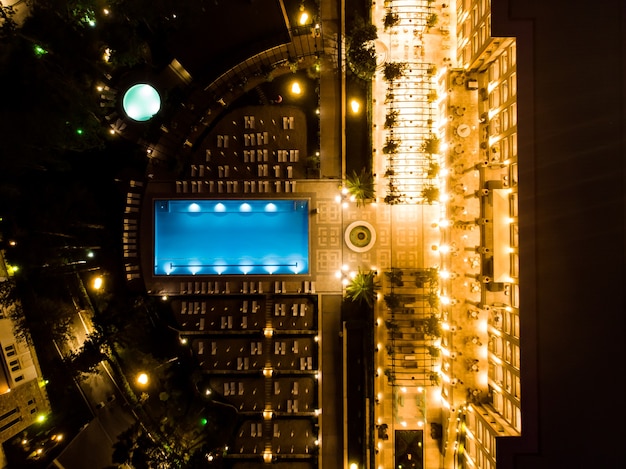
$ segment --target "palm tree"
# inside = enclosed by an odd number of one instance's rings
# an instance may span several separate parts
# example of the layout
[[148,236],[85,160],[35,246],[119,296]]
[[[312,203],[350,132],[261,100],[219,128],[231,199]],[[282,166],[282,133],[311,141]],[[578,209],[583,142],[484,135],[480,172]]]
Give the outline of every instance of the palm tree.
[[389,82],[396,80],[402,77],[407,66],[406,63],[400,62],[386,62],[383,71],[384,79]]
[[376,290],[380,289],[380,284],[375,280],[376,272],[374,271],[363,272],[359,266],[359,271],[346,288],[346,297],[350,299],[354,302],[358,302],[360,303],[365,302],[369,307],[373,307],[376,294]]
[[440,192],[438,187],[431,185],[425,186],[422,190],[421,195],[423,199],[427,204],[432,205],[432,203],[438,200],[440,195]]
[[364,168],[359,173],[354,172],[346,178],[346,188],[349,194],[355,198],[357,206],[359,207],[364,205],[367,199],[373,199],[375,195],[374,181],[372,173]]
[[431,135],[425,139],[421,146],[421,150],[426,153],[433,154],[439,153],[440,146],[440,142],[439,138],[435,135]]
[[385,121],[384,128],[386,129],[390,129],[394,127],[396,125],[399,114],[399,110],[390,110],[386,116]]

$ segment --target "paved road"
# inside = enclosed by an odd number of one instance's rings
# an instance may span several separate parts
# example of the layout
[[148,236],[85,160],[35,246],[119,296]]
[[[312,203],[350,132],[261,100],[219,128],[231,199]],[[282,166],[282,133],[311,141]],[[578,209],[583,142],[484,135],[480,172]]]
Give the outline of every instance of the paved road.
[[[112,464],[113,445],[117,440],[118,435],[131,426],[137,419],[124,401],[124,397],[114,380],[110,369],[106,363],[102,362],[95,373],[89,374],[86,378],[76,382],[80,392],[94,416],[93,420],[75,437],[55,460],[55,466],[67,469],[83,469],[87,467],[94,469],[106,468]],[[91,320],[91,312],[77,308],[76,314],[71,323],[72,333],[74,337],[71,341],[61,344],[55,344],[58,352],[62,357],[80,349],[85,339],[93,328]]]

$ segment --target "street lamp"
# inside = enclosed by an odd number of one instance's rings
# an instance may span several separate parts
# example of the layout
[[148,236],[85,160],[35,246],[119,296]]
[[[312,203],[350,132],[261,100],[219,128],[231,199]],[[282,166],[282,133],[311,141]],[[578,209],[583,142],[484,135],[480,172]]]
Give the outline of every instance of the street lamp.
[[360,110],[360,103],[358,100],[354,99],[353,98],[350,102],[350,106],[353,114],[358,114]]
[[304,1],[300,4],[299,9],[299,16],[298,21],[301,26],[303,26],[307,24],[309,19],[309,15],[307,11],[305,10]]
[[97,291],[101,289],[103,285],[103,280],[102,276],[98,276],[94,278],[93,282],[93,286],[94,290],[98,290]]
[[147,374],[144,372],[142,372],[138,374],[136,379],[137,383],[143,386],[144,386],[149,382],[149,378]]
[[291,85],[291,93],[295,95],[299,95],[302,93],[302,89],[300,84],[298,81],[294,81]]

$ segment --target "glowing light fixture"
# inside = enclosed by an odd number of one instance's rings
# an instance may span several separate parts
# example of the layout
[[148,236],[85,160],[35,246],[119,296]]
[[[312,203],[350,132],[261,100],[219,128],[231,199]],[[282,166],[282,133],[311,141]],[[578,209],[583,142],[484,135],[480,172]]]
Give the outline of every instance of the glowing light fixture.
[[123,102],[123,107],[127,115],[133,120],[141,122],[150,120],[160,109],[161,105],[161,99],[157,91],[153,87],[148,84],[143,83],[139,83],[128,89],[124,95]]
[[138,384],[142,385],[146,385],[148,383],[149,379],[148,375],[144,372],[140,372],[142,373],[139,373],[136,379]]
[[353,113],[356,114],[360,111],[360,103],[356,99],[352,99],[350,102],[350,106]]

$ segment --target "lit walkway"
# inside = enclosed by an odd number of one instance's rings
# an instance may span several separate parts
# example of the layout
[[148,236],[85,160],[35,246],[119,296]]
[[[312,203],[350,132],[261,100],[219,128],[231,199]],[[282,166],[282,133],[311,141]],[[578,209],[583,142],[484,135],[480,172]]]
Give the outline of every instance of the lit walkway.
[[[417,150],[429,133],[427,126],[422,131],[417,127],[430,117],[421,117],[419,113],[432,113],[433,131],[437,131],[441,112],[436,98],[428,110],[428,91],[438,88],[441,72],[455,60],[450,39],[454,34],[451,8],[441,9],[441,5],[433,3],[433,10],[426,10],[427,3],[392,1],[391,5],[400,17],[400,23],[385,32],[383,21],[386,13],[383,2],[377,2],[372,9],[372,18],[378,29],[377,49],[380,60],[407,63],[410,71],[407,75],[413,81],[394,91],[402,94],[398,108],[408,116],[406,126],[394,131],[394,137],[403,140],[402,164],[396,164],[394,169],[406,172],[398,180],[407,205],[383,206],[378,209],[390,214],[385,226],[377,226],[394,240],[388,259],[379,265],[380,271],[388,270],[391,266],[406,270],[413,268],[442,267],[442,254],[434,248],[443,242],[441,229],[436,222],[446,218],[445,206],[437,203],[430,205],[417,204],[424,184],[430,184],[424,177],[427,166]],[[440,452],[439,441],[430,437],[431,422],[441,422],[445,417],[441,410],[440,386],[424,385],[424,369],[411,375],[411,368],[403,368],[415,355],[409,352],[395,356],[396,386],[390,385],[384,371],[389,369],[391,360],[386,351],[387,329],[384,324],[387,308],[381,300],[376,312],[380,319],[375,332],[379,350],[377,357],[378,376],[375,385],[378,401],[375,411],[377,425],[387,425],[388,439],[380,438],[375,431],[376,457],[376,468],[392,468],[395,463],[395,430],[423,430],[424,455],[425,467],[431,468],[444,467],[444,458]],[[384,125],[388,109],[386,105],[388,86],[382,75],[381,66],[373,82],[373,122],[376,126],[373,132],[373,142],[375,150],[374,171],[377,175],[377,194],[382,200],[388,189],[389,179],[384,176],[388,168],[387,156],[381,150],[389,135]],[[418,26],[428,11],[436,13],[440,19],[438,25],[428,32]],[[418,234],[412,253],[398,240],[406,236],[407,230]],[[434,65],[436,69],[428,84],[418,83],[425,76],[422,64]]]

